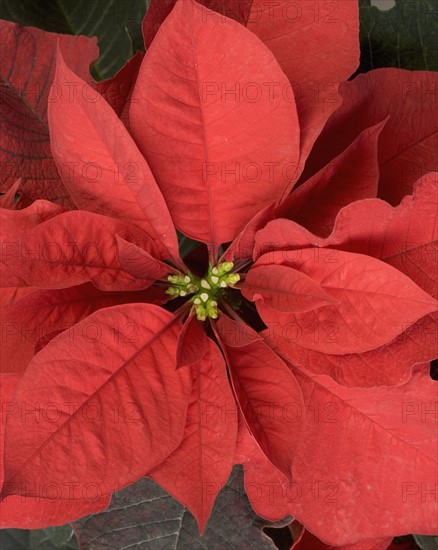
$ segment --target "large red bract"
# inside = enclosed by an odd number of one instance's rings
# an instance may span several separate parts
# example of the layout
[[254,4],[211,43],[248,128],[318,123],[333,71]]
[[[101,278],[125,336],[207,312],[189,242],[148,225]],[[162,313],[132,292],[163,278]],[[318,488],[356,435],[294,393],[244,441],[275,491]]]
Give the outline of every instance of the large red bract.
[[[287,1],[152,0],[143,29],[148,52],[137,56],[110,82],[91,83],[85,70],[96,52],[93,40],[56,37],[4,22],[0,28],[9,45],[1,69],[9,87],[1,114],[8,117],[6,161],[21,154],[15,178],[2,180],[1,232],[3,434],[4,476],[0,511],[1,527],[36,527],[58,525],[106,507],[112,492],[148,475],[192,511],[202,533],[215,503],[215,492],[204,493],[206,484],[221,490],[235,463],[244,465],[247,494],[257,514],[276,521],[290,514],[325,543],[338,546],[363,542],[382,548],[395,535],[433,532],[438,507],[427,491],[436,481],[436,426],[429,412],[436,399],[436,386],[428,374],[428,363],[437,356],[437,185],[434,118],[418,108],[415,85],[401,102],[393,102],[413,80],[429,86],[437,79],[433,73],[383,69],[346,81],[359,65],[357,0],[324,2],[317,15],[306,0],[293,2],[301,17],[292,16]],[[206,246],[209,258],[195,275],[197,263],[179,255],[177,230]],[[39,82],[46,73],[43,104],[28,105],[20,87],[24,80]],[[169,277],[202,287],[175,303],[165,292]],[[202,321],[193,299],[217,302],[220,313]],[[42,140],[26,142],[19,121],[27,115]],[[403,165],[421,156],[423,169],[403,180]],[[16,70],[13,54],[32,51],[33,63]],[[240,274],[223,291],[218,281],[233,269]],[[48,161],[56,163],[56,177],[47,178]],[[57,505],[51,505],[47,487],[56,492]],[[94,501],[86,492],[94,484]]]

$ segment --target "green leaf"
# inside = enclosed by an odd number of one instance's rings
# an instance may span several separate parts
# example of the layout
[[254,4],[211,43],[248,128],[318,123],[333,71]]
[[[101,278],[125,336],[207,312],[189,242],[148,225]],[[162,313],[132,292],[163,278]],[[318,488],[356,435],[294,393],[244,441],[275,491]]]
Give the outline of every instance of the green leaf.
[[76,538],[70,524],[65,526],[55,527],[37,530],[30,530],[8,529],[0,530],[0,546],[1,550],[77,550],[78,547]]
[[438,70],[438,3],[434,0],[395,0],[395,6],[390,9],[383,11],[372,4],[377,4],[376,0],[360,0],[360,26],[361,60],[360,72],[366,72],[372,69],[384,67],[395,67],[413,70]]
[[2,529],[0,532],[0,546],[1,550],[28,550],[29,536],[29,531],[14,529]]
[[119,71],[142,43],[141,38],[141,23],[150,0],[0,0],[0,18],[12,21],[24,25],[31,25],[47,31],[67,34],[97,36],[101,55],[93,68],[93,76],[98,80],[109,78]]
[[414,535],[414,538],[419,547],[423,550],[436,550],[438,547],[438,536],[437,536]]

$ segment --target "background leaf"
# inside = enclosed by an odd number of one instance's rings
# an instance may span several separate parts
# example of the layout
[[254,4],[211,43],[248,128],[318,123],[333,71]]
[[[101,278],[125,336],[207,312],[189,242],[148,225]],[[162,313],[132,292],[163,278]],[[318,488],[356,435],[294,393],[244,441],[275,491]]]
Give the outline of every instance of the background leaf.
[[76,550],[78,547],[76,538],[70,525],[38,530],[26,530],[10,529],[0,530],[0,549],[5,550]]
[[99,59],[93,66],[93,76],[98,80],[109,78],[121,69],[125,63],[142,43],[140,25],[150,0],[22,0],[18,2],[14,0],[0,0],[0,19],[4,19],[24,25],[31,25],[47,31],[67,34],[97,36],[101,55]]
[[249,542],[251,550],[273,550],[277,547],[263,531],[263,527],[284,527],[290,520],[274,523],[270,523],[257,517],[251,508],[244,492],[241,467],[234,469],[229,481],[218,497],[209,522],[202,538],[199,536],[195,520],[187,510],[151,480],[145,478],[114,495],[111,505],[104,513],[88,517],[74,523],[74,528],[82,548],[89,550],[105,550],[109,548],[135,547],[144,550],[170,549],[179,550],[233,550],[237,548],[248,548]]
[[360,0],[360,26],[361,60],[360,72],[366,72],[372,69],[384,67],[395,67],[413,70],[438,70],[438,3],[434,0],[396,0],[393,8],[384,11],[374,6],[372,0]]
[[438,547],[438,536],[413,535],[416,542],[422,550],[436,550]]

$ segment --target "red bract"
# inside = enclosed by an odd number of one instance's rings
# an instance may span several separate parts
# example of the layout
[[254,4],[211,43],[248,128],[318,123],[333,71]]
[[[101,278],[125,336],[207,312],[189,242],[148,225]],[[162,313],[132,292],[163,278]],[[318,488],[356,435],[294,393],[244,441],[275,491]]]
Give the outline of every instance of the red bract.
[[[291,17],[289,2],[209,2],[153,0],[143,28],[149,52],[134,59],[111,82],[91,85],[74,73],[61,43],[58,49],[53,91],[69,89],[48,103],[51,151],[67,198],[62,207],[46,200],[14,205],[15,186],[2,201],[2,378],[17,383],[6,417],[3,496],[4,526],[40,527],[45,521],[40,515],[20,523],[14,513],[17,496],[48,498],[48,487],[70,505],[44,510],[47,525],[58,524],[104,507],[110,494],[147,474],[193,512],[203,532],[217,494],[226,483],[234,463],[244,464],[247,494],[257,514],[274,521],[291,515],[328,545],[353,545],[367,540],[382,548],[391,537],[412,532],[433,533],[437,505],[428,493],[436,480],[436,448],[432,413],[437,388],[428,375],[428,363],[437,356],[436,173],[432,173],[431,119],[417,109],[410,86],[405,101],[394,106],[382,91],[392,86],[395,96],[416,74],[386,69],[341,84],[339,97],[338,85],[355,71],[358,61],[358,17],[356,0],[329,2],[334,11],[315,14],[315,3],[293,2],[301,17]],[[421,153],[423,163],[417,177],[397,186],[404,163]],[[180,257],[176,229],[202,244],[192,256]],[[37,36],[44,48],[55,49],[43,32]],[[90,486],[98,493],[96,503],[87,501]],[[434,75],[422,72],[417,78],[429,84]],[[376,196],[391,198],[392,206]]]

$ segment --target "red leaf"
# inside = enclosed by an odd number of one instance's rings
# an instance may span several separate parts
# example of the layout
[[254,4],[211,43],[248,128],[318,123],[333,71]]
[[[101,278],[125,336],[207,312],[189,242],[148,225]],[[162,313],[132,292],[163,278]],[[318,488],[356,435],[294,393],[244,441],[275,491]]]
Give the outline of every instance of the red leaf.
[[24,286],[18,286],[15,284],[10,284],[6,287],[4,277],[9,277],[12,273],[9,269],[4,266],[0,264],[0,279],[2,286],[0,289],[0,315],[2,315],[3,308],[7,307],[13,304],[21,298],[25,296],[31,292],[33,292],[34,288],[29,286],[25,286],[27,283],[23,280],[21,280],[17,277],[15,282]]
[[184,324],[178,340],[177,352],[176,369],[191,366],[201,361],[208,350],[208,339],[204,331],[203,324],[199,321],[193,313],[191,313],[186,320]]
[[[285,422],[285,411],[292,407],[302,411],[302,396],[296,381],[283,361],[248,327],[244,327],[243,341],[245,345],[231,345],[230,340],[231,333],[238,340],[241,333],[240,324],[222,315],[215,325],[229,368],[234,390],[249,430],[269,460],[287,476],[291,476],[292,463],[302,426],[301,416],[294,422]],[[254,333],[254,340],[247,345],[248,334]]]
[[326,305],[337,303],[337,301],[328,294],[314,281],[308,275],[284,265],[272,265],[252,266],[246,277],[241,289],[243,296],[252,301],[261,300],[268,308],[284,312],[298,313],[307,312]]
[[79,492],[90,483],[103,495],[133,482],[162,462],[180,443],[183,433],[191,387],[190,375],[186,369],[175,370],[176,343],[180,324],[172,314],[156,306],[141,304],[127,304],[104,309],[93,314],[55,338],[33,359],[17,387],[14,399],[22,410],[37,412],[7,418],[5,456],[5,494],[41,495],[49,483],[56,485],[60,498],[68,498],[69,488],[76,487]]
[[0,308],[10,305],[20,298],[33,290],[24,279],[20,277],[7,266],[3,263],[4,257],[13,252],[15,248],[12,242],[20,233],[28,231],[35,227],[39,224],[65,211],[61,206],[42,200],[34,202],[30,207],[17,211],[0,208],[0,243],[1,247],[0,260]]
[[379,172],[377,152],[378,138],[386,122],[385,121],[363,131],[342,153],[294,191],[278,208],[277,217],[288,217],[318,235],[327,236],[332,231],[336,216],[341,208],[357,200],[376,197],[378,188]]
[[[148,166],[123,124],[105,100],[71,71],[67,67],[59,52],[54,83],[61,88],[67,81],[78,90],[71,99],[65,94],[60,97],[59,101],[51,101],[49,105],[49,117],[51,145],[56,164],[65,184],[74,202],[78,208],[118,218],[138,226],[152,237],[163,258],[178,258],[178,247],[176,234],[166,205],[158,187]],[[66,116],[70,122],[67,132],[65,128]]]
[[424,71],[410,71],[391,68],[384,68],[371,71],[341,85],[340,91],[343,98],[342,107],[335,112],[315,146],[314,150],[307,164],[305,173],[307,178],[326,164],[343,150],[366,128],[383,120],[389,115],[389,119],[379,139],[379,160],[380,172],[379,197],[395,205],[407,194],[411,193],[414,182],[426,172],[436,170],[437,131],[438,109],[434,91],[438,83],[436,73]]
[[[130,113],[132,133],[150,165],[164,194],[177,227],[191,238],[216,245],[233,240],[246,223],[259,211],[280,197],[289,181],[298,161],[299,151],[299,127],[294,102],[285,98],[284,91],[290,89],[290,84],[271,53],[253,34],[234,21],[210,11],[191,0],[181,0],[164,23],[145,57],[136,85],[135,94],[138,102],[132,104]],[[275,82],[275,87],[263,86],[263,82]],[[160,87],[156,86],[157,74],[161,81]],[[228,91],[232,88],[237,90],[235,94]]]
[[[174,7],[177,0],[151,0],[149,7],[143,20],[142,27],[145,47],[148,49],[161,25]],[[247,22],[251,6],[253,0],[200,0],[199,3],[209,9],[217,12],[227,17],[230,17],[243,24]],[[205,17],[208,17],[208,13],[206,10]]]
[[438,226],[436,222],[436,215],[438,208],[438,172],[433,172],[424,176],[415,184],[413,194],[404,198],[400,205],[394,208],[379,199],[358,201],[342,209],[337,216],[334,229],[328,238],[322,239],[312,234],[294,222],[283,220],[276,220],[268,224],[266,228],[257,233],[254,254],[255,258],[272,251],[282,250],[284,257],[293,259],[300,253],[293,250],[305,247],[312,246],[337,248],[376,257],[388,263],[407,275],[417,284],[431,295],[437,296],[438,280],[438,264],[436,260],[436,253],[438,242]]
[[280,251],[267,254],[259,259],[255,266],[261,265],[283,264],[303,272],[315,281],[322,289],[339,302],[335,305],[328,305],[308,312],[293,314],[270,310],[260,302],[257,302],[257,308],[263,320],[274,333],[280,329],[282,334],[287,334],[286,338],[303,347],[316,351],[332,354],[340,354],[365,352],[388,343],[403,332],[408,325],[437,310],[437,303],[406,276],[394,268],[376,259],[362,255],[327,249],[309,248],[298,250],[294,260]]
[[225,364],[220,351],[212,341],[208,339],[206,355],[192,367],[193,384],[183,439],[180,446],[159,466],[148,475],[193,513],[197,521],[201,534],[203,533],[217,496],[228,480],[233,464],[237,433],[237,412],[234,398],[229,385]]
[[262,229],[268,222],[274,218],[275,213],[274,204],[273,203],[258,213],[248,222],[244,228],[227,249],[220,261],[224,261],[235,262],[241,260],[247,260],[252,258],[256,235],[258,231]]
[[126,241],[116,234],[118,253],[118,257],[121,265],[125,271],[137,278],[146,280],[151,284],[174,270],[173,268],[155,258],[146,251],[134,244]]
[[337,93],[338,83],[344,81],[355,71],[359,64],[359,18],[358,3],[353,0],[340,0],[312,3],[307,0],[266,2],[266,0],[253,0],[247,26],[270,48],[292,84],[296,101],[301,133],[301,151],[300,166],[295,176],[298,176],[315,141],[329,117],[340,106],[341,101]]
[[[245,493],[250,501],[252,507],[259,517],[269,518],[273,521],[278,521],[290,515],[290,506],[285,495],[286,490],[289,484],[289,479],[268,460],[249,431],[243,419],[239,416],[239,428],[235,459],[236,464],[242,463],[244,470]],[[285,416],[291,420],[302,412],[290,407]]]
[[262,333],[266,340],[278,354],[295,365],[304,367],[310,371],[319,374],[328,374],[341,385],[357,387],[391,386],[406,383],[411,377],[413,366],[419,363],[429,362],[438,357],[438,333],[437,314],[431,314],[412,324],[406,325],[404,332],[387,344],[365,353],[337,355],[322,353],[304,348],[294,342],[292,332],[282,334],[278,326]]
[[[201,0],[201,4],[245,25],[269,47],[292,84],[297,108],[301,132],[301,152],[300,165],[292,176],[296,179],[299,175],[306,159],[316,139],[330,116],[341,104],[341,99],[337,92],[338,84],[349,77],[356,69],[359,63],[359,23],[358,4],[353,0],[335,0],[331,2],[313,4],[305,0],[298,0],[292,3],[287,0],[281,0],[271,3],[264,0]],[[147,49],[160,26],[175,4],[175,0],[153,0],[143,22],[143,33]],[[204,22],[209,18],[208,11],[203,8]]]
[[3,256],[4,263],[17,274],[30,284],[43,288],[66,288],[90,281],[100,290],[136,290],[146,288],[151,283],[146,279],[139,279],[124,271],[119,261],[116,234],[121,235],[150,249],[151,243],[147,236],[138,228],[108,217],[82,211],[70,211],[45,222],[10,242]]
[[330,246],[338,246],[353,251],[378,257],[407,275],[428,293],[436,297],[438,293],[438,264],[437,260],[438,234],[437,214],[438,208],[438,172],[433,172],[424,176],[415,184],[413,195],[405,197],[397,208],[393,208],[381,201],[360,201],[342,210],[337,218],[334,230],[327,242]]
[[[1,336],[2,346],[0,371],[5,372],[24,372],[37,350],[37,345],[41,348],[57,334],[69,328],[95,311],[102,308],[124,303],[130,303],[138,301],[145,301],[149,296],[150,291],[139,293],[126,292],[122,293],[101,292],[89,283],[82,286],[59,290],[48,290],[30,289],[31,293],[1,312]],[[153,294],[148,301],[153,301]]]
[[436,446],[436,383],[431,380],[427,372],[417,373],[408,384],[396,387],[367,389],[342,387],[327,377],[311,375],[303,369],[292,368],[303,391],[307,414],[306,421],[293,466],[294,477],[289,492],[290,512],[316,536],[329,544],[337,546],[352,544],[364,539],[395,536],[418,532],[433,535],[438,505],[434,496],[437,479]]
[[[91,491],[80,500],[61,500],[57,497],[53,487],[49,498],[13,496],[8,496],[0,501],[0,528],[40,529],[49,526],[62,525],[86,515],[102,511],[109,505],[110,496],[101,497],[92,495]],[[2,374],[0,378],[1,383],[0,424],[0,487],[3,481],[4,426],[8,416],[16,416],[21,414],[18,403],[14,401],[13,393],[16,385],[20,379],[20,375]]]
[[0,226],[2,243],[6,243],[10,240],[14,239],[18,234],[29,231],[45,221],[50,219],[64,212],[64,209],[60,206],[44,200],[38,200],[28,207],[22,210],[12,210],[0,208]]
[[[291,548],[291,550],[385,550],[391,547],[393,536],[389,537],[374,539],[362,540],[355,544],[351,544],[339,546],[327,545],[307,530],[295,520],[291,526],[291,530],[296,534],[294,537],[294,543]],[[397,544],[396,548],[402,550]]]
[[31,27],[23,27],[7,21],[0,21],[0,59],[2,60],[0,74],[3,84],[0,89],[1,102],[0,113],[2,124],[0,135],[0,161],[3,167],[0,177],[0,191],[6,191],[18,177],[23,177],[21,205],[26,206],[35,200],[45,198],[69,207],[71,203],[69,196],[57,173],[50,148],[47,118],[47,105],[50,88],[55,97],[70,95],[67,86],[52,87],[55,65],[54,61],[57,42],[67,62],[81,77],[90,81],[89,66],[99,56],[95,38],[80,36],[69,36],[45,32]]
[[136,99],[132,96],[136,79],[137,78],[139,69],[144,56],[142,52],[138,51],[113,78],[97,83],[95,87],[97,91],[101,94],[129,130],[129,104]]

